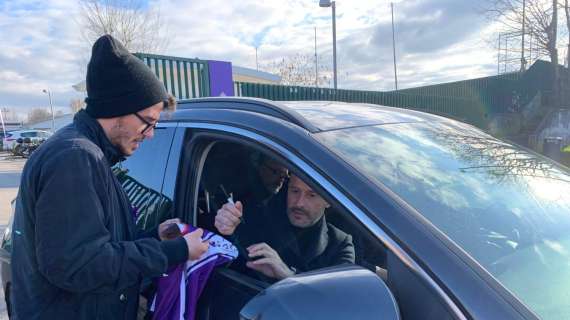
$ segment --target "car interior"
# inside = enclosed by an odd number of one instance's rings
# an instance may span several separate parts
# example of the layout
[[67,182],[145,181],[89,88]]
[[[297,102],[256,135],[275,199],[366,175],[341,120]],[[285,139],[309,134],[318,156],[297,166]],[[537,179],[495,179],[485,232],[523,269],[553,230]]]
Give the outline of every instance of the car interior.
[[[355,250],[356,263],[374,272],[386,281],[386,248],[379,243],[354,217],[300,170],[267,150],[260,150],[252,146],[231,141],[212,141],[206,151],[198,184],[197,199],[195,209],[197,226],[215,231],[214,220],[217,212],[231,196],[236,202],[245,199],[251,192],[251,188],[249,175],[259,172],[260,158],[269,159],[281,165],[297,175],[306,183],[320,194],[332,206],[325,211],[327,223],[331,224],[346,233],[351,235]],[[230,265],[211,277],[199,303],[199,319],[225,319],[227,314],[236,315],[244,304],[262,289],[270,285],[270,280],[265,277],[257,277],[251,272],[244,272],[242,267],[234,268],[235,265]],[[223,306],[213,301],[224,301]],[[238,251],[242,254],[244,249],[238,247]],[[283,187],[286,188],[287,179]],[[229,277],[233,281],[226,281]]]
[[[197,213],[198,226],[215,231],[214,219],[218,209],[225,203],[230,195],[236,201],[243,199],[242,195],[248,195],[248,172],[257,172],[257,168],[261,165],[258,161],[261,152],[249,147],[230,142],[217,142],[209,151],[200,180],[200,190],[198,194]],[[367,235],[348,213],[336,203],[326,210],[326,221],[352,236],[356,253],[356,263],[374,271],[379,267],[385,266],[385,248],[367,248],[366,244],[371,242]],[[283,167],[291,167],[283,162]],[[264,155],[270,158],[271,155]]]

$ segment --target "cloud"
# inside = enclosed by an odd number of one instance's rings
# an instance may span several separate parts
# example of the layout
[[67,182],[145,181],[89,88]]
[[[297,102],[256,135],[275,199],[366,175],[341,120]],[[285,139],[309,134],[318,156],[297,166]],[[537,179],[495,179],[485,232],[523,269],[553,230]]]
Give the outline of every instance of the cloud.
[[25,108],[45,106],[49,104],[47,97],[41,90],[48,89],[53,92],[55,106],[66,106],[69,102],[68,98],[74,94],[70,87],[75,82],[81,79],[77,57],[79,56],[77,29],[74,23],[70,17],[76,9],[74,4],[63,1],[44,2],[36,1],[9,1],[0,3],[0,41],[3,45],[0,54],[0,83],[0,106],[14,108]]
[[[158,1],[150,0],[147,7],[159,9],[166,26],[168,45],[154,53],[193,58],[230,61],[238,66],[255,67],[255,47],[258,46],[258,60],[261,67],[298,53],[313,56],[315,48],[315,26],[318,53],[322,64],[332,71],[332,31],[331,8],[319,8],[317,0],[273,0],[269,1],[247,0],[232,2],[219,0],[197,1],[171,0]],[[0,106],[24,108],[45,105],[46,97],[40,90],[48,88],[54,93],[54,105],[65,107],[78,95],[71,86],[83,79],[90,45],[82,39],[79,27],[77,2],[73,0],[40,1],[24,0],[0,1],[0,41],[3,45],[0,55]],[[451,0],[407,0],[395,4],[396,32],[399,86],[406,87],[491,75],[495,69],[493,52],[480,40],[487,25],[470,2]],[[391,35],[390,2],[385,0],[362,0],[356,1],[336,0],[337,26],[337,56],[340,88],[366,90],[391,90],[394,86]]]

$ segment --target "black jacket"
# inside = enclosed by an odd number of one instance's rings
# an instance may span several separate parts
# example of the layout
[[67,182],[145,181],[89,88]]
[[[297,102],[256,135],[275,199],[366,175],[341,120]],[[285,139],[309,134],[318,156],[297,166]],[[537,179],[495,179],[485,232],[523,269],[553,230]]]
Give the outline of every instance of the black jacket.
[[[236,237],[231,240],[235,240],[244,252],[246,247],[254,243],[265,242],[279,254],[284,263],[300,272],[308,271],[348,263],[353,264],[355,260],[355,253],[352,236],[342,231],[326,221],[326,214],[313,227],[302,229],[293,227],[288,220],[286,209],[286,197],[287,191],[285,187],[281,192],[270,200],[268,205],[250,211],[246,223],[238,227]],[[243,252],[242,257],[247,254]]]
[[14,319],[135,319],[138,306],[139,287],[142,278],[161,275],[169,265],[180,263],[187,259],[187,249],[184,239],[160,242],[154,230],[154,237],[139,238],[129,201],[110,168],[122,157],[117,149],[110,143],[99,123],[81,110],[75,117],[73,123],[59,131],[34,152],[24,167],[19,193],[17,199],[13,228],[12,275],[12,308]]

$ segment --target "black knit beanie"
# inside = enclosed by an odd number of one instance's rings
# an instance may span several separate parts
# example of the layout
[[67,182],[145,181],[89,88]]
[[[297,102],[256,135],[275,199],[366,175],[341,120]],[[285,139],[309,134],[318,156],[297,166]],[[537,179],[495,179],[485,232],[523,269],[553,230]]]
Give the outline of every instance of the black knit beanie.
[[109,35],[104,35],[93,44],[91,59],[88,65],[86,81],[87,96],[86,101],[86,113],[95,118],[110,118],[134,113],[152,106],[162,101],[168,101],[168,95],[163,85],[150,69],[139,59],[133,55],[118,41]]

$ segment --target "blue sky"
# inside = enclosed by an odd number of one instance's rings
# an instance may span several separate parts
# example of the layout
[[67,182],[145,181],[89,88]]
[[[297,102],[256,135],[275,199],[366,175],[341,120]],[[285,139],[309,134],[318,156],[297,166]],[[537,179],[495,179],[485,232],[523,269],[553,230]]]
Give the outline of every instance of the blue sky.
[[[204,59],[224,60],[240,66],[255,68],[255,46],[257,46],[259,62],[262,66],[297,53],[314,55],[314,27],[317,27],[318,52],[322,62],[332,70],[332,32],[330,8],[320,8],[317,0],[251,0],[231,1],[213,0],[169,1],[147,1],[148,7],[159,9],[163,20],[167,22],[169,45],[154,53]],[[81,37],[77,3],[73,0],[36,1],[32,0],[0,0],[0,84],[0,107],[25,112],[32,107],[47,107],[48,99],[42,89],[52,90],[55,105],[67,112],[70,99],[83,97],[70,86],[84,79],[84,72],[90,45]],[[496,51],[489,44],[492,34],[489,24],[480,13],[478,1],[456,0],[408,0],[395,3],[397,56],[400,88],[492,75],[496,72]],[[390,2],[383,0],[336,0],[339,88],[370,90],[393,90],[393,74],[390,13]]]

